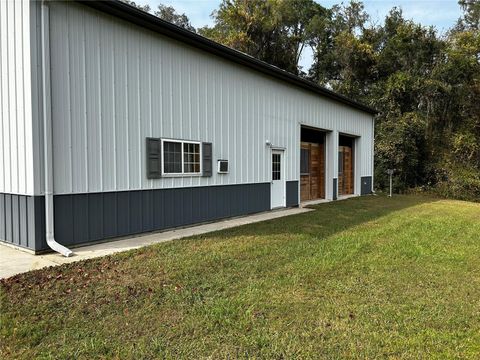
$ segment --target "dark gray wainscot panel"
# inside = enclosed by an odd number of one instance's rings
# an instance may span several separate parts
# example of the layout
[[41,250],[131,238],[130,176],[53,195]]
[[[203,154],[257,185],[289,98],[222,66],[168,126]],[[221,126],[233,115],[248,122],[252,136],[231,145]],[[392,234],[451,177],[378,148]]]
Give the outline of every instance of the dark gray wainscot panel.
[[298,196],[299,194],[299,182],[297,181],[287,181],[286,184],[286,205],[287,207],[291,207],[298,206],[299,204]]
[[337,178],[333,178],[333,200],[337,200],[338,195],[337,194],[337,183],[338,179]]
[[0,241],[6,242],[16,246],[27,248],[33,250],[37,249],[45,243],[44,196],[34,196],[0,193]]
[[372,193],[372,177],[370,176],[363,176],[365,177],[361,177],[361,195],[367,195]]
[[183,188],[150,190],[98,193],[63,195],[54,196],[55,214],[55,232],[56,240],[62,244],[72,245],[103,240],[110,238],[166,229],[259,212],[270,210],[270,183],[249,184]]

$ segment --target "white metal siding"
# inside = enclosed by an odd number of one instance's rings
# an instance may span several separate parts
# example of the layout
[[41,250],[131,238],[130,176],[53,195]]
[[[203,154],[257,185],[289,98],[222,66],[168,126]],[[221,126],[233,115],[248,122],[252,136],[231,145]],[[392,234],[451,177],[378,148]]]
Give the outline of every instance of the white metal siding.
[[41,1],[30,1],[30,41],[31,45],[30,49],[31,59],[31,75],[32,107],[33,143],[34,190],[34,195],[42,194],[44,187],[44,172],[43,133],[43,117],[42,70],[41,17]]
[[2,0],[0,4],[0,192],[31,195],[34,191],[33,156],[33,142],[31,94],[30,41],[30,5],[28,1]]
[[[54,165],[55,193],[95,192],[174,187],[265,182],[270,182],[270,150],[264,143],[269,139],[273,145],[286,148],[287,180],[299,180],[300,124],[361,136],[359,143],[362,149],[359,167],[361,177],[371,175],[372,117],[365,113],[189,46],[78,4],[50,2],[52,113],[54,128]],[[231,172],[225,175],[215,174],[210,178],[200,177],[166,178],[152,180],[146,179],[145,137],[158,137],[184,139],[212,142],[214,167],[217,159],[229,159]]]

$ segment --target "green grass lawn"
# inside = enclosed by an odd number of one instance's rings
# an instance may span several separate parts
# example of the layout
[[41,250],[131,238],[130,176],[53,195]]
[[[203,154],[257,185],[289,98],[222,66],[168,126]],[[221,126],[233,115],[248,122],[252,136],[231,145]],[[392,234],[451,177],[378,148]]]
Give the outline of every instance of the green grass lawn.
[[158,245],[113,256],[23,274],[2,282],[1,293],[0,358],[212,358],[216,359],[253,358],[283,359],[300,358],[480,358],[480,204],[412,196],[382,197],[371,196],[316,206],[316,211]]

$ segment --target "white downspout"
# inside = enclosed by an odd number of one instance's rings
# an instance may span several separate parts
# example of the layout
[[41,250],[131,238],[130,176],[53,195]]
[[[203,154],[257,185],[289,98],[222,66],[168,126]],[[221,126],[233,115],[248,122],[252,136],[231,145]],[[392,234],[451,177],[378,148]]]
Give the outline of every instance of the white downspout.
[[46,242],[50,248],[66,257],[72,256],[73,252],[64,246],[55,241],[54,234],[54,214],[53,191],[53,154],[52,133],[50,87],[50,75],[49,71],[50,67],[49,50],[49,26],[48,7],[45,1],[42,1],[41,8],[41,37],[42,65],[41,69],[42,73],[43,127],[44,133],[44,177],[45,187],[44,191],[45,199]]

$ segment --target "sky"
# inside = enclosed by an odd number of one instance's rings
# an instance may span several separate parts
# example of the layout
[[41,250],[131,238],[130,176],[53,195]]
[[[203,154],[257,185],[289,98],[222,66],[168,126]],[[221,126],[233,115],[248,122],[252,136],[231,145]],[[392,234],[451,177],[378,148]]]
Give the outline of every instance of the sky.
[[[461,15],[461,10],[456,0],[364,0],[365,11],[370,15],[372,23],[382,24],[386,15],[390,9],[396,6],[402,9],[405,18],[413,20],[426,26],[432,25],[436,27],[440,34],[443,34],[448,28],[452,26]],[[178,13],[185,13],[189,18],[193,26],[196,28],[214,24],[210,16],[220,3],[220,0],[135,0],[140,4],[149,4],[152,10],[156,8],[159,3],[172,6],[176,9]],[[300,65],[307,71],[312,61],[312,53],[310,49],[306,49],[302,55]],[[318,0],[317,2],[326,7],[330,7],[335,4],[341,3],[341,0]]]

